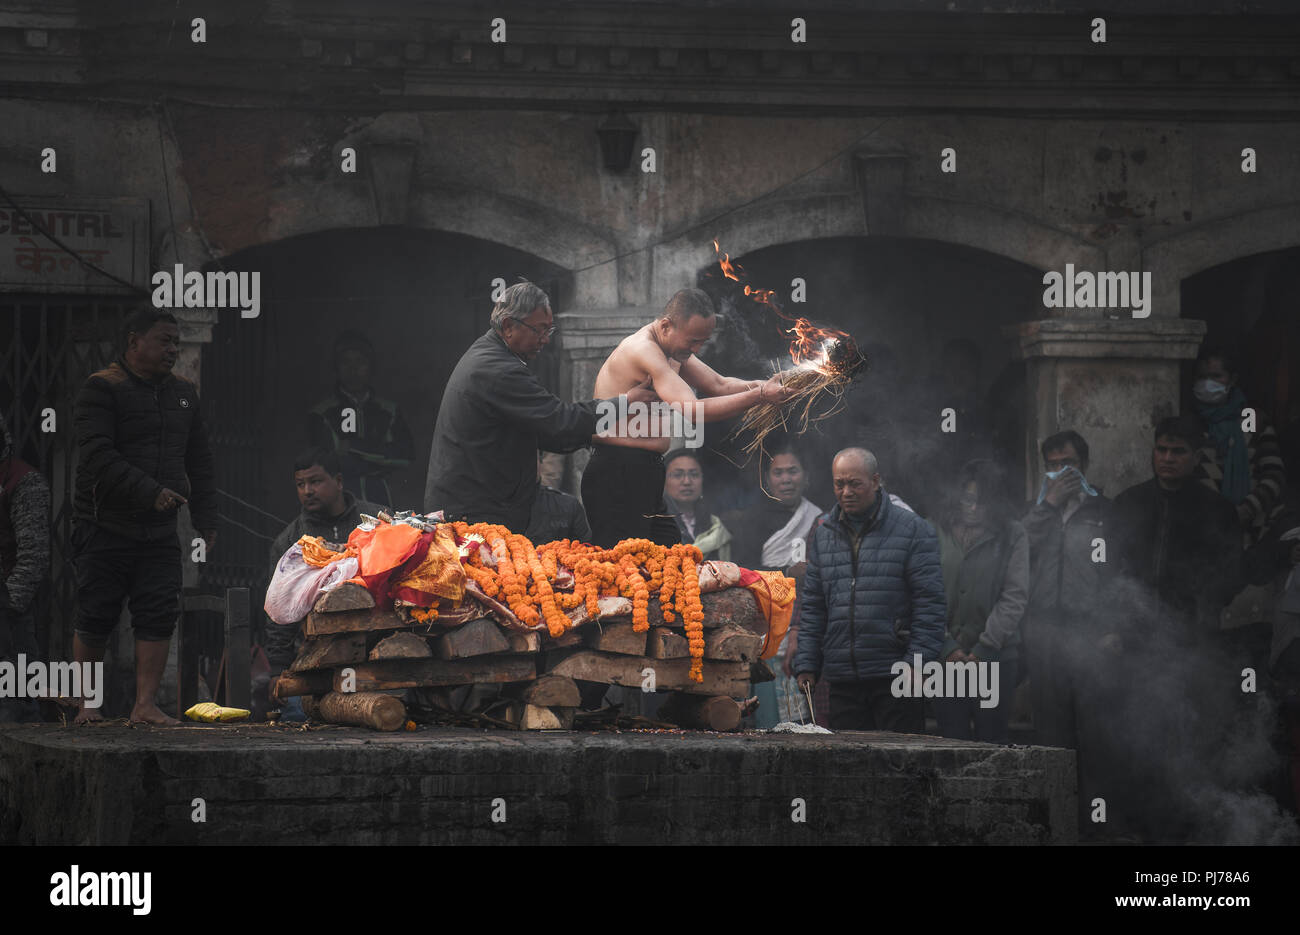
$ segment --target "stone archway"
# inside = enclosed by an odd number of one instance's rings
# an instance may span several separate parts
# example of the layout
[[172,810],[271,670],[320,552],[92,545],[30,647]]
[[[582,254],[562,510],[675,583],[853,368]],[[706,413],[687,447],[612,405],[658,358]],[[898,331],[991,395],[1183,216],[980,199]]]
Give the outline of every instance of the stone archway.
[[1180,289],[1183,281],[1198,273],[1239,258],[1300,246],[1300,202],[1291,202],[1214,219],[1144,244],[1141,251],[1142,268],[1152,271],[1156,291],[1152,308],[1164,308],[1166,317],[1179,317],[1181,313]]

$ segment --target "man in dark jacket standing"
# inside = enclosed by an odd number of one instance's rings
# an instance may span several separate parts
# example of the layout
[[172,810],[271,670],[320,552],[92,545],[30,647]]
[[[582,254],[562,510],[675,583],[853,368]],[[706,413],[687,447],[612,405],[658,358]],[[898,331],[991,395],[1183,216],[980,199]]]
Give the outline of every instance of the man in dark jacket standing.
[[1031,507],[1022,522],[1030,542],[1031,585],[1027,634],[1035,730],[1039,743],[1078,749],[1079,736],[1079,693],[1096,680],[1095,661],[1117,649],[1117,615],[1101,612],[1113,582],[1114,560],[1105,561],[1104,545],[1116,535],[1112,501],[1086,484],[1090,449],[1081,435],[1069,429],[1046,438],[1041,445],[1044,473],[1039,500]]
[[793,667],[800,685],[810,688],[822,677],[830,683],[830,726],[838,730],[885,730],[918,733],[924,729],[923,701],[918,697],[896,697],[890,688],[897,680],[895,666],[900,662],[909,667],[918,654],[923,664],[937,659],[944,637],[946,611],[937,537],[932,525],[917,515],[894,505],[882,486],[875,456],[862,448],[849,448],[837,453],[832,465],[833,483],[838,505],[819,517],[809,542],[802,596],[800,634]]
[[[521,534],[527,527],[538,488],[537,450],[569,452],[590,444],[597,428],[597,401],[564,403],[548,391],[526,365],[544,349],[555,331],[549,300],[543,289],[523,281],[507,289],[491,314],[491,329],[471,345],[452,372],[442,397],[431,448],[425,495],[425,510],[444,510],[447,517],[499,524]],[[653,392],[640,389],[627,393],[628,401],[649,402]]]
[[1146,587],[1155,599],[1155,625],[1165,629],[1178,643],[1193,643],[1218,632],[1221,611],[1241,587],[1241,542],[1235,510],[1226,498],[1194,480],[1198,449],[1203,435],[1198,424],[1185,417],[1170,417],[1157,424],[1152,462],[1154,478],[1121,492],[1114,504],[1119,523],[1118,570]]
[[[76,400],[74,419],[79,456],[73,517],[72,545],[76,563],[78,616],[73,648],[77,663],[102,661],[109,636],[118,622],[123,600],[128,597],[136,650],[136,698],[130,720],[159,724],[178,723],[159,709],[156,700],[177,616],[182,582],[182,553],[177,532],[177,512],[186,502],[208,550],[214,546],[216,517],[213,461],[194,384],[171,373],[179,351],[179,326],[169,313],[146,310],[128,315],[124,356],[87,379]],[[100,719],[99,712],[81,705],[76,722]]]

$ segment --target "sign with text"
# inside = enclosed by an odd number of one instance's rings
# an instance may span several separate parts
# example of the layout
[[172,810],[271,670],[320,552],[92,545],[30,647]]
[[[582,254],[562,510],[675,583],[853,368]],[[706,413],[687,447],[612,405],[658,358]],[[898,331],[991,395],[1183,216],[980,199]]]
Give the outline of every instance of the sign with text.
[[146,290],[149,276],[149,203],[144,199],[35,197],[16,195],[13,199],[22,212],[0,201],[0,291],[112,293],[127,292],[126,287],[82,264],[37,229],[44,229],[89,263]]

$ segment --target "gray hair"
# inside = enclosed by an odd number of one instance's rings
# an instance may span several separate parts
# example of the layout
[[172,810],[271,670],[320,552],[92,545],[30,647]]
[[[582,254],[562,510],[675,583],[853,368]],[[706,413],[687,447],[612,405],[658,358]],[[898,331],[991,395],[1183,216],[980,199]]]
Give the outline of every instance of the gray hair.
[[841,450],[834,457],[832,464],[841,457],[852,456],[861,460],[869,477],[879,472],[879,466],[876,456],[867,449],[859,447],[850,447]]
[[491,313],[490,322],[493,329],[500,333],[507,319],[522,321],[539,306],[550,308],[548,295],[539,286],[527,281],[522,281],[506,289]]

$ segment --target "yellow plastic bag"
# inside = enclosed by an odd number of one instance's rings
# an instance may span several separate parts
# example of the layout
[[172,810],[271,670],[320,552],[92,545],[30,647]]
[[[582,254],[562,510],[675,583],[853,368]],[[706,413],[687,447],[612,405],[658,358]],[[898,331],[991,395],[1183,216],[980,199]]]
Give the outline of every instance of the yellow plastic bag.
[[186,711],[185,715],[192,720],[210,723],[220,721],[233,721],[245,719],[252,715],[250,710],[221,706],[211,702],[202,702],[194,705]]

